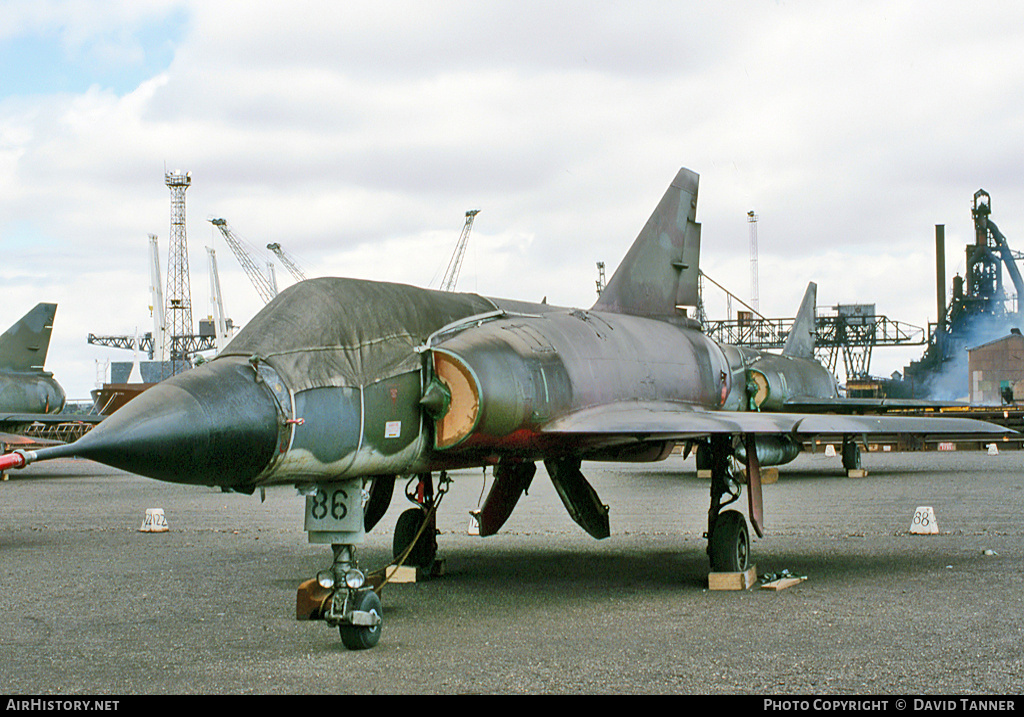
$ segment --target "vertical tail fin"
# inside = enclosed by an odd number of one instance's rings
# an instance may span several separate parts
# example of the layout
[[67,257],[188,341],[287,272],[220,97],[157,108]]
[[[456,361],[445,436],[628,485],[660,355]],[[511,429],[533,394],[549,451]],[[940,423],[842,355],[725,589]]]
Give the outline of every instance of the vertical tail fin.
[[815,314],[816,300],[816,283],[810,282],[806,290],[796,317],[781,354],[785,356],[804,358],[814,358],[814,354],[816,331],[816,318]]
[[679,172],[602,292],[593,309],[618,313],[657,317],[677,316],[677,306],[696,306],[698,299],[700,227],[695,218],[699,175],[683,167]]
[[57,305],[49,303],[40,303],[0,336],[0,367],[18,371],[43,371],[50,341],[53,323]]

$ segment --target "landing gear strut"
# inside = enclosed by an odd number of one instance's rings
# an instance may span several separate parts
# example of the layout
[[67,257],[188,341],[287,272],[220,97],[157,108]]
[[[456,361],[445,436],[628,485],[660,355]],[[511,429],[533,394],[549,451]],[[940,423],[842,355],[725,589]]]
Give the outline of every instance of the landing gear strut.
[[311,543],[331,544],[334,558],[331,568],[319,572],[316,579],[307,581],[300,586],[297,594],[296,615],[298,619],[324,619],[329,625],[338,627],[343,644],[350,649],[368,649],[379,643],[382,627],[382,611],[380,598],[358,566],[355,548],[365,540],[362,479],[341,482],[299,488],[306,497],[305,527]]
[[730,436],[724,435],[713,435],[705,454],[711,470],[711,485],[710,490],[711,504],[708,515],[707,550],[713,572],[741,572],[749,568],[749,537],[743,515],[736,510],[721,510],[739,499],[741,488],[734,478],[731,460],[732,449]]
[[[731,457],[733,452],[731,435],[713,435],[705,450],[705,460],[710,464],[711,474],[710,498],[711,504],[708,515],[707,548],[712,572],[744,572],[750,568],[750,538],[746,520],[742,513],[736,510],[722,510],[740,498],[741,487],[733,475]],[[752,436],[743,436],[746,445],[748,493],[751,519],[757,534],[761,535],[760,469]]]
[[[437,533],[435,515],[437,505],[444,490],[439,490],[439,495],[435,496],[432,475],[427,472],[419,475],[406,486],[406,498],[416,506],[403,511],[396,524],[393,541],[393,558],[396,564],[401,563],[428,570],[432,569],[435,563],[438,547],[436,537]],[[443,483],[448,483],[447,475],[443,471],[439,480]]]
[[321,587],[330,587],[334,592],[325,604],[324,619],[329,625],[338,627],[342,642],[348,649],[366,649],[374,647],[379,641],[382,629],[382,606],[380,598],[371,587],[365,585],[365,577],[356,566],[354,545],[332,545],[335,559],[330,571],[323,571],[316,577]]

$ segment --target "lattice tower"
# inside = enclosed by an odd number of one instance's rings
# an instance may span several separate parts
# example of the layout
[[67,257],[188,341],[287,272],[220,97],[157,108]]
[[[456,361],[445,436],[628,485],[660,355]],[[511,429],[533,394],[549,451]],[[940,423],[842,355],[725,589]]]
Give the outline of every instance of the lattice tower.
[[171,342],[171,360],[179,360],[187,357],[175,355],[174,345],[182,343],[182,337],[190,336],[193,332],[190,286],[185,220],[185,193],[191,182],[190,173],[165,172],[165,183],[171,191],[170,241],[167,280],[165,289],[166,297],[165,326]]
[[759,311],[759,295],[757,230],[757,224],[758,218],[754,211],[749,211],[747,216],[750,232],[750,254],[751,276],[751,305],[755,311]]

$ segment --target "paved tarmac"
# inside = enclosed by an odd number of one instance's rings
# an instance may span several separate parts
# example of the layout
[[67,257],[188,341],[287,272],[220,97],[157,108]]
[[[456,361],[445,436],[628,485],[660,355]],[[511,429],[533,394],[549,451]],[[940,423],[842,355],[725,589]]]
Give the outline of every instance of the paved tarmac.
[[[847,478],[837,459],[807,454],[782,469],[779,483],[765,487],[766,536],[753,543],[759,573],[793,570],[809,580],[783,591],[708,592],[704,538],[709,485],[696,477],[693,461],[674,456],[661,464],[584,464],[584,471],[611,509],[612,537],[593,541],[569,519],[542,469],[501,535],[484,539],[466,535],[467,513],[481,496],[480,471],[458,472],[438,516],[446,576],[426,582],[385,587],[383,637],[376,649],[350,653],[326,625],[294,620],[295,587],[330,562],[330,548],[308,544],[302,528],[303,500],[290,488],[268,489],[266,499],[153,481],[79,460],[36,464],[0,485],[0,553],[4,581],[0,636],[0,691],[10,694],[111,695],[164,694],[538,693],[835,694],[1018,694],[1024,685],[1024,452],[1004,451],[997,456],[967,452],[864,454],[865,478]],[[399,487],[390,511],[360,551],[362,568],[379,568],[390,559],[393,525],[406,504]],[[933,506],[941,534],[922,537],[908,533],[917,506]],[[139,533],[146,508],[163,508],[171,530],[162,534]]]

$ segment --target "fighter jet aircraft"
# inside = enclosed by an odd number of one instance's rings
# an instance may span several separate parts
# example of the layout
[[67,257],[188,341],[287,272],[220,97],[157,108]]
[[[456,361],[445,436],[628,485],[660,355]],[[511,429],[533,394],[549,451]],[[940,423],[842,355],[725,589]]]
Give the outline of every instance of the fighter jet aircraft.
[[19,446],[45,445],[54,442],[24,436],[24,429],[34,423],[62,423],[82,421],[98,422],[98,417],[91,418],[61,413],[65,406],[65,392],[50,372],[44,370],[57,304],[41,302],[0,336],[0,431],[0,443],[8,448]]
[[57,304],[50,303],[40,303],[0,336],[0,412],[7,414],[47,414],[60,412],[64,406],[66,394],[50,373],[44,370]]
[[731,471],[734,456],[746,463],[749,520],[761,535],[760,465],[792,461],[806,436],[857,436],[881,433],[996,434],[1005,430],[987,423],[952,418],[904,418],[788,412],[787,401],[811,397],[836,399],[835,380],[806,351],[813,324],[813,290],[782,356],[716,344],[679,308],[696,305],[700,230],[696,220],[697,174],[681,169],[593,307],[583,310],[353,279],[321,278],[295,284],[272,300],[214,360],[152,387],[74,444],[3,456],[0,468],[73,454],[160,480],[216,486],[247,492],[273,484],[294,484],[307,496],[305,526],[311,542],[333,545],[334,565],[300,590],[299,604],[340,630],[343,643],[356,649],[374,646],[381,636],[381,601],[357,566],[355,547],[387,510],[397,476],[412,476],[406,494],[416,505],[399,516],[394,547],[399,559],[429,566],[437,550],[432,513],[451,469],[493,465],[494,484],[479,513],[481,536],[498,531],[533,477],[540,460],[573,518],[597,539],[610,535],[608,510],[583,475],[582,461],[654,461],[666,458],[678,443],[690,443],[711,470],[708,548],[712,571],[743,571],[750,561],[747,521],[740,511],[722,509],[739,497],[739,478]]

